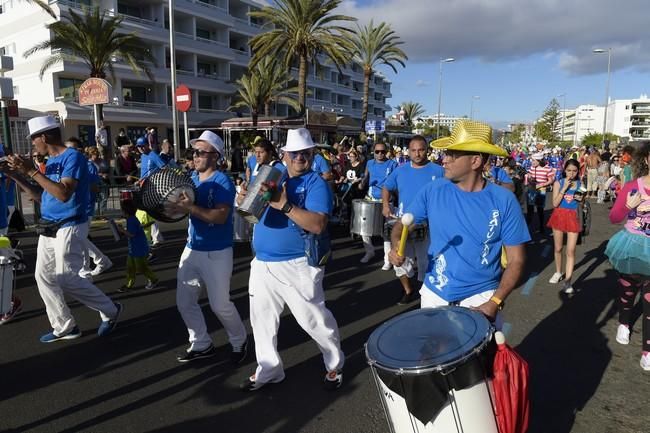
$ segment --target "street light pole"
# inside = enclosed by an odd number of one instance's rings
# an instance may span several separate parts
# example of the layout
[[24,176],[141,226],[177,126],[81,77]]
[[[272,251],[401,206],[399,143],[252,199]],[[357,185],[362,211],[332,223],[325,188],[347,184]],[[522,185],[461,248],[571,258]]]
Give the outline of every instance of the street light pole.
[[440,59],[439,66],[439,90],[438,101],[437,120],[436,139],[440,138],[440,118],[441,112],[442,90],[442,67],[443,63],[450,63],[456,60],[453,58],[448,58],[444,59]]
[[609,93],[611,70],[611,47],[606,49],[597,48],[592,50],[593,53],[598,54],[607,52],[608,56],[607,74],[606,89],[606,93],[604,113],[604,117],[603,124],[602,133],[603,145],[606,138],[605,134],[606,134],[607,117],[608,111]]
[[472,96],[471,100],[470,113],[470,120],[474,119],[473,118],[474,108],[473,110],[474,104],[474,100],[476,100],[480,99],[480,96]]
[[[174,155],[178,158],[180,155],[180,145],[178,112],[176,106],[176,89],[177,85],[176,68],[175,39],[175,22],[174,18],[175,0],[169,0],[168,4],[169,12],[169,30],[170,52],[171,89],[172,114]],[[185,143],[186,147],[190,144]]]

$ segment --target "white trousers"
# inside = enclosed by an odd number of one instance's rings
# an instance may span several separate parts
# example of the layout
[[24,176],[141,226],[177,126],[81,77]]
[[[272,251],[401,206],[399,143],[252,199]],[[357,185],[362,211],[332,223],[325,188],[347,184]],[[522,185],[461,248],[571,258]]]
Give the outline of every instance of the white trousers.
[[212,343],[201,308],[198,301],[205,287],[211,309],[222,323],[232,346],[237,348],[243,345],[246,340],[247,333],[237,309],[230,299],[230,283],[233,265],[233,249],[229,248],[218,251],[195,251],[186,247],[181,255],[177,277],[177,291],[176,295],[177,307],[187,327],[189,336],[190,350],[202,351],[208,348]]
[[84,268],[88,270],[90,263],[91,258],[95,266],[105,266],[112,262],[106,255],[101,252],[96,245],[88,239],[86,237],[85,241],[84,262]]
[[66,294],[90,308],[99,312],[102,320],[108,320],[115,317],[117,313],[116,305],[99,289],[90,280],[78,276],[83,264],[83,257],[88,231],[88,224],[84,223],[59,229],[55,238],[39,236],[35,274],[36,281],[40,295],[45,304],[47,315],[55,335],[61,335],[70,331],[76,324],[74,319],[66,303],[64,295]]
[[[364,249],[367,253],[374,253],[374,247],[372,243],[372,237],[363,235],[362,238]],[[383,241],[384,251],[384,263],[389,263],[388,256],[389,251],[390,253],[391,245],[391,241]]]
[[407,276],[409,278],[413,277],[414,273],[414,263],[416,259],[417,261],[418,274],[417,277],[418,281],[423,282],[426,274],[426,270],[428,266],[428,256],[429,238],[427,234],[426,238],[420,241],[407,241],[405,251],[405,260],[401,267],[394,266],[395,273],[397,277]]
[[[445,300],[424,285],[423,285],[419,292],[421,296],[421,308],[433,308],[443,306],[448,306],[449,302]],[[460,301],[459,306],[468,308],[473,307],[477,307],[489,301],[496,290],[489,290],[484,292],[474,295]],[[503,326],[503,318],[501,312],[498,312],[495,319],[494,325],[497,330],[501,330]]]
[[325,270],[321,267],[308,266],[306,257],[280,262],[265,262],[254,258],[251,263],[249,286],[250,306],[250,317],[254,335],[257,361],[256,381],[261,383],[278,382],[285,377],[282,361],[277,350],[277,339],[280,317],[286,303],[298,323],[317,344],[323,356],[326,371],[341,369],[344,363],[344,355],[341,350],[338,326],[332,313],[326,308],[322,283]]
[[161,232],[157,223],[153,223],[151,226],[151,236],[153,245],[161,244],[164,240],[163,236]]

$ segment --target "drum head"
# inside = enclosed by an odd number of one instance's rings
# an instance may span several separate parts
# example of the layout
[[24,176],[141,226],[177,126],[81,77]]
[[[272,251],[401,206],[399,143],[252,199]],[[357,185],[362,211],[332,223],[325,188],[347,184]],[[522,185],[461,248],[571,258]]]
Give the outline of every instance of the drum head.
[[407,373],[414,373],[426,370],[444,370],[466,360],[488,343],[492,334],[492,327],[488,320],[479,312],[457,306],[447,306],[436,308],[425,308],[400,315],[384,323],[371,334],[366,347],[366,355],[370,364],[386,370]]

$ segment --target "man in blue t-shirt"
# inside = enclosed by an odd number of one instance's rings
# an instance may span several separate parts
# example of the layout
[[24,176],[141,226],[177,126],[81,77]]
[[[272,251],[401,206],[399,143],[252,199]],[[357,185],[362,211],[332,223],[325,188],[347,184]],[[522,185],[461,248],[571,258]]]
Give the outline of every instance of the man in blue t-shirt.
[[[39,237],[35,270],[35,277],[40,294],[45,304],[48,317],[53,330],[39,338],[42,343],[78,338],[82,335],[64,299],[66,294],[100,313],[102,321],[97,332],[99,336],[109,335],[115,327],[122,308],[121,304],[113,302],[88,279],[80,277],[79,273],[83,265],[83,254],[88,233],[88,226],[86,210],[88,195],[88,173],[86,159],[78,152],[63,145],[59,123],[50,115],[28,120],[29,134],[35,150],[40,155],[49,154],[45,174],[40,173],[31,162],[16,155],[9,156],[9,174],[23,190],[28,192],[33,200],[41,202],[41,211],[43,219],[56,223],[56,227],[52,226]],[[29,183],[30,177],[37,185]]]
[[319,153],[315,153],[313,157],[312,165],[311,170],[322,177],[324,180],[329,181],[333,180],[333,176],[329,162]]
[[[143,179],[157,170],[163,168],[166,164],[155,150],[151,148],[150,142],[144,137],[139,137],[136,142],[136,146],[140,154],[140,177]],[[151,227],[152,248],[157,248],[164,240],[157,223],[153,223]]]
[[[452,135],[452,140],[445,145],[446,151],[443,161],[446,179],[439,179],[426,185],[407,207],[407,212],[413,214],[415,220],[425,219],[429,221],[431,239],[428,251],[430,259],[424,284],[420,290],[422,308],[454,304],[479,309],[491,320],[495,320],[504,300],[517,285],[523,273],[525,261],[525,243],[531,239],[521,209],[512,193],[485,180],[482,174],[485,162],[490,154],[505,155],[505,151],[491,143],[491,128],[485,124],[469,120],[457,122]],[[399,266],[405,260],[396,253],[402,227],[398,221],[392,233],[393,248],[390,254],[391,262]],[[507,268],[502,272],[501,263],[502,246],[507,256]]]
[[504,169],[495,165],[496,157],[490,157],[485,164],[483,171],[483,175],[486,180],[497,185],[502,186],[512,192],[516,191],[515,190],[515,186],[510,176],[506,173]]
[[[387,146],[383,143],[376,143],[374,147],[374,159],[368,161],[363,179],[358,186],[361,191],[367,186],[369,186],[367,195],[369,200],[381,200],[382,196],[382,189],[385,182],[388,177],[397,167],[397,163],[393,160],[387,158]],[[372,241],[370,236],[362,236],[365,253],[364,257],[361,259],[361,263],[366,263],[372,259],[375,255]],[[390,270],[392,267],[388,260],[388,253],[390,250],[390,240],[384,240],[384,264],[381,270]]]
[[233,206],[235,195],[235,186],[230,178],[218,170],[218,163],[225,154],[223,142],[219,136],[210,131],[204,131],[199,138],[189,141],[193,148],[193,158],[195,169],[192,178],[196,188],[194,201],[183,192],[175,206],[180,210],[189,214],[188,242],[181,256],[177,276],[177,307],[188,329],[190,345],[186,352],[178,356],[177,360],[182,363],[214,356],[216,351],[206,325],[199,302],[204,286],[212,310],[224,326],[232,347],[231,361],[236,364],[243,362],[247,352],[247,333],[237,309],[230,299],[230,282],[233,266]]
[[[86,240],[86,250],[84,254],[84,264],[80,274],[82,277],[93,276],[97,276],[112,267],[112,261],[104,254],[99,249],[88,237]],[[95,210],[96,196],[101,180],[99,175],[97,166],[91,161],[86,159],[88,171],[87,179],[88,187],[88,197],[86,210],[89,223],[94,215]],[[65,146],[76,150],[80,152],[82,148],[80,140],[76,137],[70,137],[65,141]],[[90,259],[95,264],[95,268],[90,270]]]
[[[310,169],[315,146],[307,129],[301,128],[288,131],[283,159],[287,166],[288,180],[275,191],[260,221],[255,225],[253,241],[256,255],[251,264],[249,284],[250,315],[256,347],[257,369],[240,387],[246,391],[254,391],[269,383],[279,383],[286,376],[277,348],[277,334],[280,317],[286,304],[299,324],[317,343],[323,355],[326,373],[323,384],[328,389],[336,389],[341,386],[344,356],[341,350],[338,326],[331,312],[326,308],[323,289],[324,263],[329,255],[327,229],[328,218],[332,210],[332,192],[326,182]],[[316,240],[324,248],[316,248]]]
[[[382,194],[383,216],[389,220],[394,220],[402,217],[404,211],[421,189],[431,182],[438,178],[445,177],[442,167],[429,161],[427,157],[427,143],[424,137],[417,135],[411,139],[408,149],[410,162],[400,166],[389,175],[384,184]],[[419,226],[420,230],[412,233],[419,233],[420,236],[407,242],[405,254],[406,260],[399,266],[395,267],[396,276],[400,279],[404,292],[398,304],[402,305],[407,304],[418,298],[418,292],[412,288],[410,280],[414,275],[414,261],[417,260],[418,276],[418,281],[423,281],[426,272],[428,237],[423,226],[427,222],[423,217],[414,222]],[[394,210],[391,205],[391,194],[397,194],[397,206]]]

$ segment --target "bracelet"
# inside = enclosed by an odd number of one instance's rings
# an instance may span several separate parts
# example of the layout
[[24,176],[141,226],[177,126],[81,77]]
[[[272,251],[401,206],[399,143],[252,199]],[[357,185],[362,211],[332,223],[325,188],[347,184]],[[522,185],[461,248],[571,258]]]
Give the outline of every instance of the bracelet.
[[499,298],[496,296],[492,296],[490,299],[490,301],[494,302],[500,310],[503,308],[503,300]]

